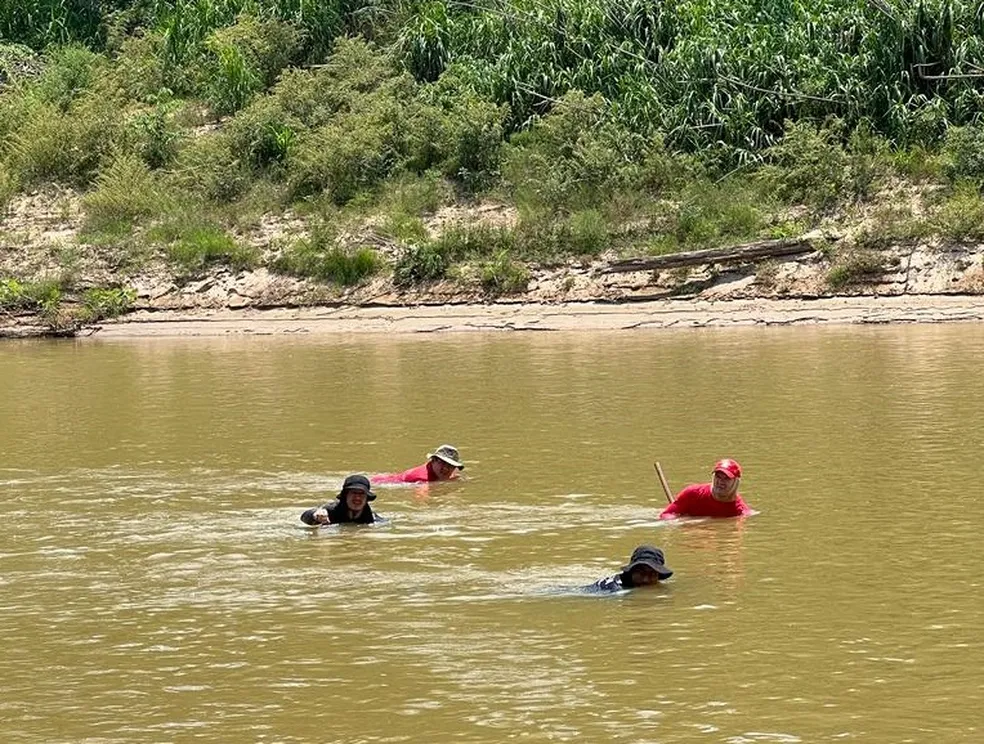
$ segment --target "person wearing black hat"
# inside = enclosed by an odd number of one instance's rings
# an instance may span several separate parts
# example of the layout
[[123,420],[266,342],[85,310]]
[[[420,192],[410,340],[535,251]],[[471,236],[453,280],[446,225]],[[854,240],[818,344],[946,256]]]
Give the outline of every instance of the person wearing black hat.
[[368,502],[375,500],[376,496],[371,490],[370,481],[365,475],[353,474],[346,478],[336,500],[323,506],[309,509],[302,513],[300,520],[306,524],[313,525],[351,523],[365,524],[374,522],[375,518]]
[[666,567],[664,554],[659,548],[648,545],[641,545],[634,550],[628,564],[622,568],[621,572],[600,580],[589,586],[587,590],[597,592],[616,592],[646,586],[654,586],[673,575],[673,571]]

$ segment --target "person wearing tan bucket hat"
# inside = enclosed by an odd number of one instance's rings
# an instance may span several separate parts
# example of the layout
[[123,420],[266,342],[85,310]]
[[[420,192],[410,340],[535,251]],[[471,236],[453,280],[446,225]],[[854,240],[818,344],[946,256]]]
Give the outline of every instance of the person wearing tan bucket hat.
[[465,468],[457,448],[449,444],[442,444],[432,452],[427,453],[427,461],[423,464],[402,472],[397,473],[381,474],[373,476],[373,483],[417,483],[452,480],[458,477],[458,472]]
[[725,458],[715,463],[712,472],[712,481],[708,483],[688,485],[676,497],[660,514],[660,519],[671,519],[684,516],[697,517],[727,518],[755,514],[754,510],[745,503],[738,491],[742,470],[741,466],[735,459]]

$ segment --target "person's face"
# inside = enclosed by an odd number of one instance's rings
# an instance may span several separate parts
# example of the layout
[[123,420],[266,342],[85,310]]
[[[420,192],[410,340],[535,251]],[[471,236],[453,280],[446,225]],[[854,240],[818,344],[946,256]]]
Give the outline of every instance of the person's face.
[[731,478],[725,473],[718,471],[713,472],[712,487],[712,494],[715,498],[727,500],[733,500],[737,493],[740,478]]
[[346,494],[345,498],[348,509],[356,513],[360,513],[367,503],[367,494],[363,491],[354,489],[346,490]]
[[659,584],[659,575],[651,566],[637,566],[631,570],[631,578],[634,586],[647,586]]
[[451,478],[457,468],[436,457],[431,459],[431,469],[439,480],[446,480]]

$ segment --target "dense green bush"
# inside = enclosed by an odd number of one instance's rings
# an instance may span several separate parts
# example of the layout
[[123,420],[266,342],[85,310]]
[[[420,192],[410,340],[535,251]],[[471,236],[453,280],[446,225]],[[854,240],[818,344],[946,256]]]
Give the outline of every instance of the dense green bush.
[[394,283],[398,286],[404,287],[444,278],[452,263],[450,256],[438,245],[428,242],[413,244],[404,248],[394,267]]
[[9,167],[26,184],[49,180],[85,185],[91,181],[107,157],[125,146],[124,126],[117,102],[94,94],[89,94],[74,102],[66,113],[49,103],[32,106],[26,118],[10,137]]
[[788,203],[803,203],[822,209],[830,208],[844,198],[848,177],[848,157],[841,143],[837,124],[818,128],[807,122],[787,122],[785,135],[781,141],[767,150],[765,156],[769,165],[759,171],[759,178],[782,200]]
[[42,73],[33,88],[33,93],[41,102],[52,105],[61,113],[67,112],[74,101],[92,88],[100,72],[106,65],[105,58],[84,47],[70,45],[54,48],[47,59]]
[[944,167],[945,174],[951,179],[956,181],[964,179],[971,180],[984,185],[984,127],[978,126],[952,127],[947,133],[945,142],[943,147]]
[[56,281],[46,280],[35,282],[22,282],[12,278],[0,279],[0,309],[13,310],[35,310],[43,314],[49,315],[55,313],[61,303],[62,291],[60,284]]
[[361,192],[375,187],[392,172],[399,159],[398,129],[383,111],[373,116],[370,112],[340,114],[331,125],[321,127],[298,138],[295,154],[290,165],[292,190],[296,196],[301,197],[325,192],[336,204],[345,204]]
[[272,85],[281,71],[299,54],[301,32],[292,25],[271,19],[262,23],[254,16],[242,15],[233,25],[215,30],[205,41],[205,48],[209,51],[203,70],[203,82],[199,85],[213,111],[220,115],[233,113],[241,108],[254,96]]
[[837,254],[833,263],[827,274],[827,282],[829,287],[836,290],[859,284],[869,283],[878,279],[883,275],[886,269],[886,261],[876,250],[859,247],[843,251]]
[[517,261],[505,250],[500,250],[490,259],[481,265],[480,281],[484,289],[491,294],[496,295],[519,292],[526,289],[530,278],[529,270],[521,263]]
[[90,227],[95,228],[116,223],[128,223],[160,213],[165,208],[163,195],[145,163],[134,155],[123,155],[102,170],[96,180],[95,188],[84,196],[83,202]]
[[972,182],[960,182],[952,190],[943,197],[933,214],[932,223],[938,233],[949,238],[959,240],[976,240],[984,238],[984,199],[977,184]]
[[251,174],[242,157],[234,149],[228,133],[221,132],[206,136],[200,136],[192,139],[179,150],[170,178],[175,188],[198,195],[212,202],[227,203],[235,200],[247,192],[251,183]]
[[185,209],[177,211],[170,217],[153,228],[149,233],[149,240],[165,245],[167,258],[174,266],[179,275],[186,277],[199,276],[209,265],[222,264],[238,270],[248,269],[257,265],[259,257],[255,249],[238,241],[224,229],[207,218],[199,215],[192,204]]
[[575,91],[564,98],[550,115],[535,123],[529,130],[512,139],[505,155],[504,176],[518,202],[531,210],[577,209],[597,203],[615,192],[631,187],[639,181],[646,152],[646,142],[608,120],[604,100],[599,96],[587,98]]
[[274,262],[273,269],[277,272],[303,278],[309,278],[328,283],[344,286],[357,285],[377,272],[382,267],[382,262],[377,253],[370,248],[346,249],[315,236],[310,239],[299,240],[288,247]]
[[136,298],[136,293],[133,289],[116,287],[108,288],[101,288],[97,287],[88,289],[83,295],[83,305],[87,311],[87,320],[91,322],[105,318],[114,318],[127,312],[131,309]]

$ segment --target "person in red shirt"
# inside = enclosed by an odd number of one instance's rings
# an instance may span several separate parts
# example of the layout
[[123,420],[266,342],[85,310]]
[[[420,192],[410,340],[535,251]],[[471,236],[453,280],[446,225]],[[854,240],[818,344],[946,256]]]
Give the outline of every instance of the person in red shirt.
[[738,491],[742,470],[740,464],[735,460],[727,458],[718,461],[713,468],[712,483],[688,485],[676,497],[660,514],[660,519],[671,519],[684,516],[725,518],[748,515],[755,513],[742,499]]
[[457,478],[457,471],[463,470],[465,466],[461,461],[458,449],[451,445],[446,444],[440,446],[433,452],[427,454],[427,462],[421,465],[402,472],[377,475],[372,478],[373,483],[415,483],[451,480]]

